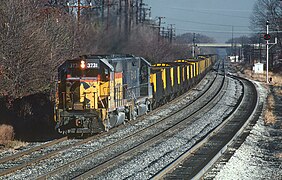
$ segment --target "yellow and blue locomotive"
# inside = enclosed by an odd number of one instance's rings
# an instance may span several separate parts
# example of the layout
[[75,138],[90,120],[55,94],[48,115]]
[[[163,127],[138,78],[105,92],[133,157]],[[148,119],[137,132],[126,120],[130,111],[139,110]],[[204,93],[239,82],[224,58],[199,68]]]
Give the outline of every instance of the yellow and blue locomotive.
[[135,57],[131,55],[87,55],[71,60],[65,61],[58,69],[58,79],[56,95],[55,113],[56,129],[63,134],[92,134],[106,130],[123,123],[127,120],[135,119],[136,117],[147,113],[150,109],[152,98],[152,92],[150,82],[150,63],[144,59],[139,57]]

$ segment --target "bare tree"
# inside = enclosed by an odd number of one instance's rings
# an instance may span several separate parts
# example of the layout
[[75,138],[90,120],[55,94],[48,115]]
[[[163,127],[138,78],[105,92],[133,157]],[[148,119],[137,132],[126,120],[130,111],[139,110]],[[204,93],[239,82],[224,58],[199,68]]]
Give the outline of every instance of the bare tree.
[[152,62],[160,62],[171,61],[173,60],[173,56],[170,43],[159,37],[158,36],[158,32],[151,28],[147,26],[144,26],[140,25],[135,27],[132,31],[130,38],[126,46],[123,50],[122,52],[127,53],[135,54],[146,58]]
[[16,98],[35,93],[47,90],[50,86],[50,81],[54,73],[55,67],[71,52],[73,41],[71,33],[72,33],[70,26],[61,25],[57,21],[64,20],[57,16],[52,16],[47,12],[36,2],[31,0],[23,1],[16,0],[18,1],[7,0],[1,4],[0,11],[1,16],[0,23],[0,36],[1,40],[0,49],[0,63],[2,74],[0,84],[0,94],[4,94]]
[[[281,34],[282,28],[282,8],[280,0],[257,0],[256,4],[254,6],[253,13],[251,17],[251,24],[252,24],[251,28],[254,30],[261,32],[261,34],[265,34],[266,32],[266,25],[267,19],[269,22],[269,31],[272,37],[276,37],[277,37],[278,41],[278,44],[272,48],[270,52],[271,53],[270,64],[271,67],[273,65],[271,64],[280,58],[282,58],[282,32]],[[272,42],[274,38],[271,39]]]
[[196,43],[214,43],[215,41],[214,39],[208,36],[202,34],[198,34],[198,33],[194,35],[193,33],[184,33],[186,34],[178,35],[176,38],[176,43],[182,44],[184,43],[188,43],[192,44],[193,42],[193,38],[195,42]]
[[253,13],[251,17],[251,24],[252,24],[251,28],[254,30],[264,33],[266,32],[266,21],[268,20],[270,24],[269,28],[272,35],[277,37],[279,39],[279,43],[280,49],[282,46],[282,37],[281,33],[282,29],[282,8],[280,4],[280,0],[258,0],[254,6]]

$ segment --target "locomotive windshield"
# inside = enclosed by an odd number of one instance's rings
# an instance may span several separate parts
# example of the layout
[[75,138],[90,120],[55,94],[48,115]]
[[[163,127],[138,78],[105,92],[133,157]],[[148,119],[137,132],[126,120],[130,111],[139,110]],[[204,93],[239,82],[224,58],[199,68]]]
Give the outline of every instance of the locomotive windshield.
[[99,70],[97,69],[87,69],[83,70],[79,68],[70,68],[67,70],[67,74],[71,77],[97,77],[99,73]]
[[70,62],[66,71],[66,77],[69,78],[82,78],[86,77],[93,78],[97,78],[103,80],[108,80],[109,78],[109,70],[107,66],[103,64],[97,63],[99,62],[93,62],[78,61],[74,62]]
[[99,69],[99,63],[97,62],[86,62],[83,60],[79,61],[71,62],[68,64],[67,73],[68,77],[98,77],[99,73],[100,75],[101,73]]

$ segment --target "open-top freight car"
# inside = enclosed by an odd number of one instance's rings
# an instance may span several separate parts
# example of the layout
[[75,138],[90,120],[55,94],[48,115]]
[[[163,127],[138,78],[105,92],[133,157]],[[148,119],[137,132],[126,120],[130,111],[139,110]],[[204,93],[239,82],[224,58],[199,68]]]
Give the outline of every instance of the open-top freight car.
[[152,107],[154,108],[164,104],[170,101],[181,94],[182,94],[199,82],[211,68],[216,59],[216,55],[200,55],[197,59],[193,59],[177,60],[174,62],[169,62],[156,64],[152,65],[151,70],[151,83],[153,88],[153,94]]

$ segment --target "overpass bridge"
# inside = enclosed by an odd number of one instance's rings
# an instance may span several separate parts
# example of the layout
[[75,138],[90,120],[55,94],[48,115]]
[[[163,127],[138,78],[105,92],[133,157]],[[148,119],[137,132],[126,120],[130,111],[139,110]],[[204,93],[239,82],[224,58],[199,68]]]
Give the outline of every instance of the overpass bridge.
[[[232,43],[196,43],[195,45],[198,47],[216,48],[230,48],[235,47],[242,48],[242,44],[239,44],[233,43],[233,45],[232,47]],[[264,48],[267,45],[263,43],[260,44],[258,43],[256,44],[243,44],[245,45],[243,46],[248,45],[255,48],[256,49]],[[193,46],[193,44],[186,44],[189,46]]]
[[[233,44],[232,46],[232,43],[198,43],[194,44],[198,47],[202,47],[213,48],[225,48],[238,47],[242,47],[242,45],[240,44]],[[192,44],[191,45],[192,47]]]
[[[196,48],[197,47],[208,48],[233,48],[231,47],[236,48],[234,47],[242,48],[242,45],[243,44],[239,44],[233,43],[233,45],[232,47],[232,43],[195,43]],[[267,45],[263,43],[259,44],[258,43],[256,44],[244,44],[243,46],[248,45],[256,49],[264,48]],[[190,44],[186,43],[188,44],[173,44],[175,45],[192,47],[193,45],[194,44]]]

